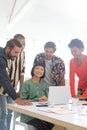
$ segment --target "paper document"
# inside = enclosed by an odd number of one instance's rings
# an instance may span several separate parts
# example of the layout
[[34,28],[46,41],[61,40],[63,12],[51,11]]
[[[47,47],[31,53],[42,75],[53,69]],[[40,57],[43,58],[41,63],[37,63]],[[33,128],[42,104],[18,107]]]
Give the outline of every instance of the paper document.
[[66,109],[58,109],[60,110],[56,109],[51,109],[51,112],[59,114],[63,114],[61,115],[66,114],[74,114],[76,112]]
[[63,115],[64,114],[74,114],[75,112],[65,108],[56,109],[54,108],[38,108],[37,110],[50,113],[54,113]]

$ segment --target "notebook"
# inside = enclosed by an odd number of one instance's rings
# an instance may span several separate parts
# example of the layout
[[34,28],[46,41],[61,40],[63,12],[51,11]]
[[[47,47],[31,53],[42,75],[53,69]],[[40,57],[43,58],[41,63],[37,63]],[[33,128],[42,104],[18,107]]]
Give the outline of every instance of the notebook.
[[61,105],[64,105],[68,103],[69,103],[69,99],[71,98],[70,87],[71,86],[50,86],[49,89],[48,99],[48,103],[50,104],[59,105],[57,104]]

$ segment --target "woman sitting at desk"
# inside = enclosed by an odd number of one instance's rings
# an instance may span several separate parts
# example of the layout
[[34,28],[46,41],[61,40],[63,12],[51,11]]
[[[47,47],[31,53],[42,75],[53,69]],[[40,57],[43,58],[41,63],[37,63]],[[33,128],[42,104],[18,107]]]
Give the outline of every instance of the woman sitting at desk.
[[[31,71],[32,78],[24,82],[21,88],[20,95],[21,99],[26,99],[32,102],[37,102],[37,101],[41,102],[46,101],[48,100],[47,95],[48,97],[48,87],[41,81],[41,77],[42,79],[45,75],[45,66],[39,63],[38,63],[34,65]],[[22,114],[21,117],[21,121],[33,126],[38,130],[50,130],[52,129],[54,125],[45,121],[35,118]]]

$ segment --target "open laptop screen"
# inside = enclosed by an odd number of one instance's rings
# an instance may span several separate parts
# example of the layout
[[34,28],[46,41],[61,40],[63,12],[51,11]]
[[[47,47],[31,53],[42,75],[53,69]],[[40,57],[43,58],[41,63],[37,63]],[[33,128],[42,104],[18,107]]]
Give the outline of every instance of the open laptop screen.
[[48,101],[49,104],[55,104],[56,105],[57,104],[62,105],[63,104],[67,104],[68,103],[70,98],[71,98],[70,87],[71,86],[50,86],[49,88]]

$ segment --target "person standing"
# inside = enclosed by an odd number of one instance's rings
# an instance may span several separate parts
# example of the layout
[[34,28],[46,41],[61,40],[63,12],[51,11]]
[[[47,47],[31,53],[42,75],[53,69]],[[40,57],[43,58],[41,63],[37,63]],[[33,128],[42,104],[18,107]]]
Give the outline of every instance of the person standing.
[[[15,36],[14,34],[14,39],[16,39],[21,43],[22,47],[20,54],[19,53],[18,57],[14,58],[16,59],[12,61],[13,60],[9,59],[7,61],[8,66],[7,68],[10,80],[11,80],[11,83],[16,91],[17,91],[17,94],[19,97],[20,93],[20,88],[22,84],[24,81],[25,66],[25,54],[24,50],[25,46],[25,37],[21,34],[16,34]],[[8,123],[7,128],[7,130],[10,130],[11,119],[12,115],[12,110],[7,109],[9,110],[7,110],[5,104],[9,103],[12,103],[13,101],[11,97],[9,95],[7,99],[7,97],[5,97],[5,103],[3,106],[5,111],[6,111],[7,115],[7,125]],[[8,95],[6,94],[8,93],[4,92],[5,95]]]
[[[87,98],[87,55],[86,55],[82,53],[84,49],[84,45],[82,41],[78,39],[72,39],[70,43],[68,45],[69,49],[70,47],[71,53],[73,56],[73,57],[70,61],[70,81],[71,93],[72,97],[77,97],[82,98],[80,97]],[[78,79],[77,94],[75,91],[75,74],[77,75]]]
[[44,53],[41,53],[37,54],[34,60],[34,64],[39,63],[37,62],[44,64],[45,64],[45,68],[46,72],[45,76],[42,80],[49,86],[64,86],[65,84],[65,66],[64,62],[61,58],[54,55],[54,54],[56,50],[56,46],[54,42],[51,41],[47,42],[44,46]]
[[[19,41],[15,39],[10,39],[12,40],[7,41],[7,43],[5,47],[6,48],[1,48],[0,46],[0,85],[3,87],[0,87],[0,129],[3,130],[10,130],[7,128],[11,126],[8,125],[7,119],[7,114],[9,114],[5,112],[7,112],[7,110],[3,108],[7,108],[3,106],[7,104],[6,103],[7,101],[5,100],[9,100],[9,95],[15,102],[15,103],[23,105],[31,105],[31,102],[30,102],[26,100],[22,100],[19,98],[18,97],[15,90],[11,84],[11,80],[10,79],[7,71],[8,69],[6,71],[7,65],[7,59],[15,60],[15,59],[20,53],[22,49],[22,46]],[[7,95],[8,94],[7,96],[4,95],[6,91]],[[8,120],[9,121],[10,121],[10,117]]]
[[[19,90],[17,93],[19,97],[20,93],[20,88],[24,81],[25,66],[25,50],[24,52],[25,44],[25,37],[21,34],[16,34],[14,37],[14,39],[16,39],[20,42],[22,46],[22,50],[21,51],[19,56],[18,54],[18,56],[14,61],[10,60],[8,60],[8,66],[9,76],[11,80],[12,85],[14,86],[15,90]],[[19,89],[18,86],[18,82],[19,84]]]

